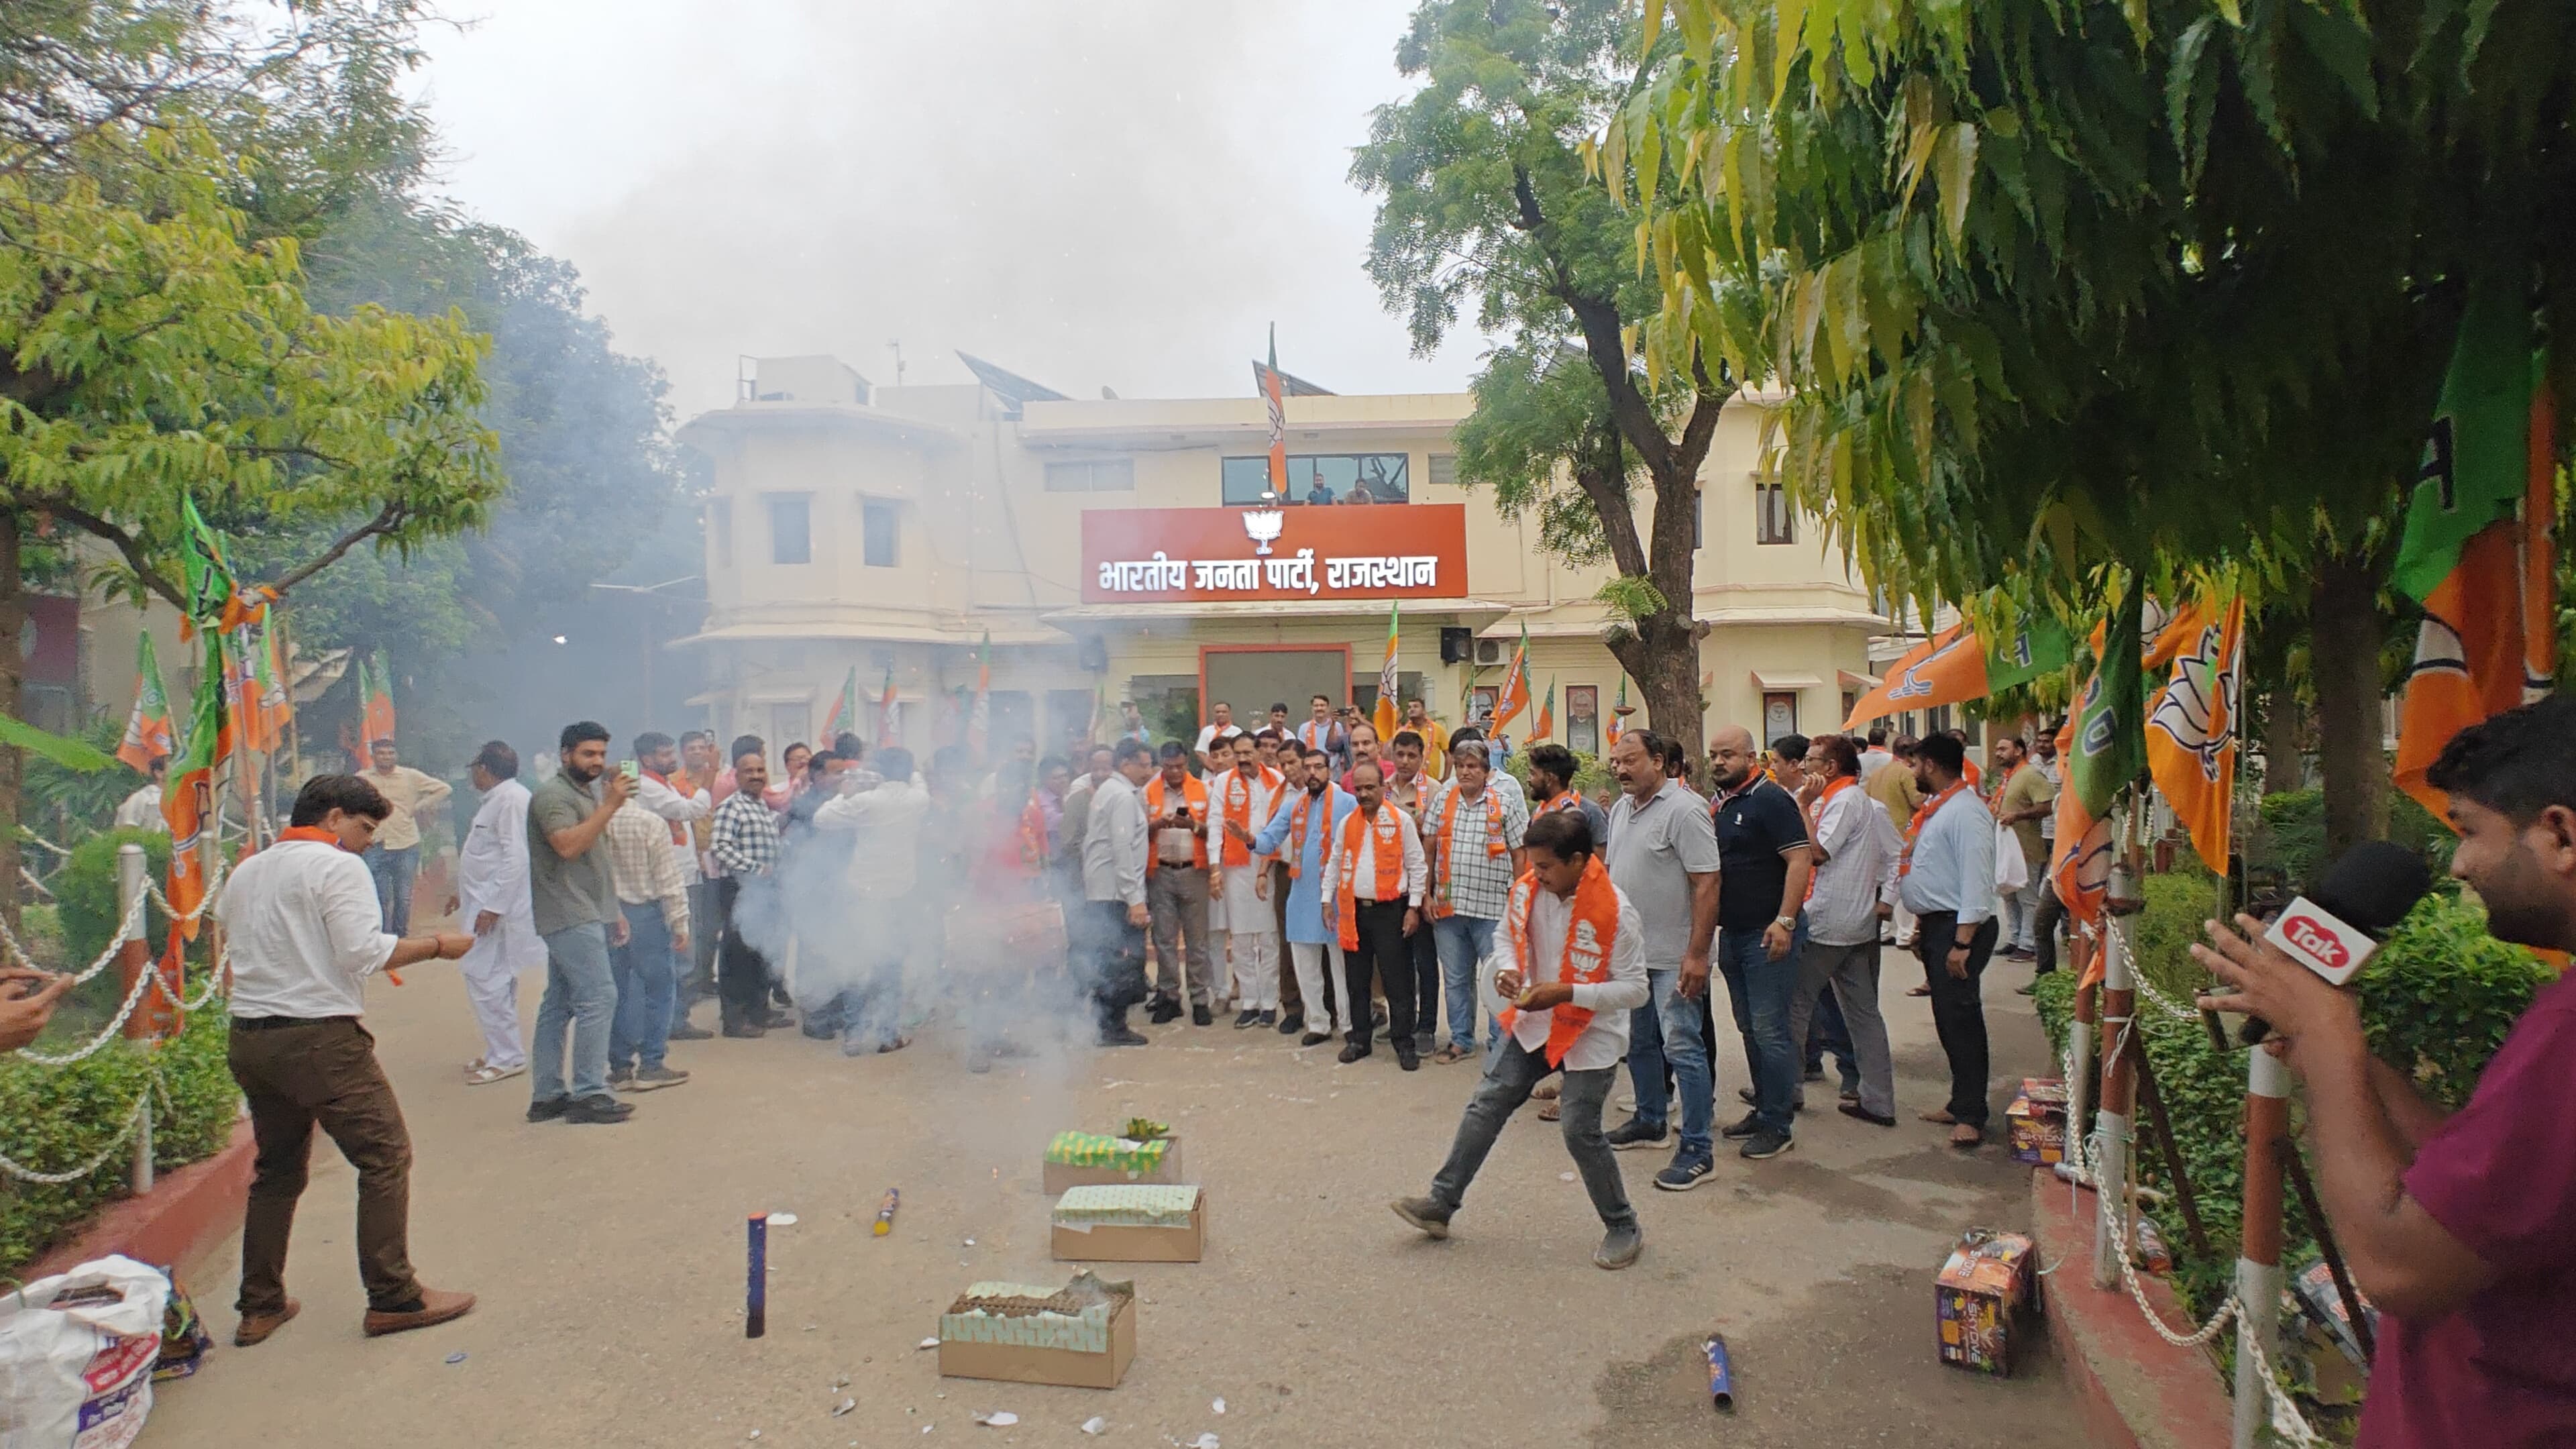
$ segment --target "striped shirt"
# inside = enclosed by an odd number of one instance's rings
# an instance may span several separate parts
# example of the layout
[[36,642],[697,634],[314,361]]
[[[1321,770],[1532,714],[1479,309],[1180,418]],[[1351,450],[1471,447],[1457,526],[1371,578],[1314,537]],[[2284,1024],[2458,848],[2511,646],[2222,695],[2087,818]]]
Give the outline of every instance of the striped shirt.
[[613,887],[620,902],[630,905],[659,903],[666,925],[675,935],[687,932],[689,922],[685,881],[671,844],[669,826],[658,816],[631,799],[611,817],[606,829]]
[[[1439,878],[1440,834],[1448,800],[1458,787],[1426,779],[1422,796],[1421,839],[1433,877],[1431,884],[1434,904],[1444,898],[1458,916],[1499,921],[1503,916],[1514,874],[1511,851],[1522,847],[1528,822],[1527,811],[1489,784],[1485,799],[1459,802],[1455,821],[1457,837],[1449,849],[1449,874],[1445,883]],[[1488,849],[1488,799],[1500,804],[1506,854],[1494,855]]]
[[715,809],[710,840],[710,854],[724,873],[737,877],[761,875],[772,871],[778,863],[781,843],[775,815],[759,798],[736,792]]

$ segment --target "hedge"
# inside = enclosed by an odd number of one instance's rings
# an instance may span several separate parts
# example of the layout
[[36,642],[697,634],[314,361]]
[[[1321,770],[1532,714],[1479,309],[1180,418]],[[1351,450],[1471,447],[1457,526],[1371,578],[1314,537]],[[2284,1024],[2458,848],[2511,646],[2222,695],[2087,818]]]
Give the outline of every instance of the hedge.
[[[15,1056],[0,1057],[0,1153],[37,1172],[66,1170],[96,1154],[117,1134],[157,1060],[169,1097],[153,1106],[154,1157],[157,1168],[172,1169],[209,1157],[226,1145],[240,1112],[240,1096],[226,1063],[229,1018],[219,1000],[192,1015],[180,1037],[163,1045],[149,1058],[118,1043],[68,1067],[45,1067]],[[120,1149],[86,1177],[63,1185],[30,1184],[0,1175],[0,1275],[15,1274],[75,1230],[102,1206],[125,1193],[131,1177],[131,1152]]]

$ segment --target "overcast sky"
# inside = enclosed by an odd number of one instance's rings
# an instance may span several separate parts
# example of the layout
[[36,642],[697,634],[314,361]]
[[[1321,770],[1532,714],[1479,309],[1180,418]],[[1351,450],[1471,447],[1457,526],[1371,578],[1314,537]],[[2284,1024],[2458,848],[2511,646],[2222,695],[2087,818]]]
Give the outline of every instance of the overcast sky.
[[1405,93],[1391,56],[1410,8],[1403,0],[1105,0],[983,0],[974,4],[804,0],[462,0],[469,31],[433,33],[421,88],[451,153],[439,186],[484,220],[512,228],[578,267],[621,348],[661,362],[680,418],[731,401],[738,356],[833,352],[879,383],[895,381],[889,341],[900,338],[911,383],[969,380],[955,351],[973,352],[1074,396],[1246,396],[1268,322],[1278,322],[1281,366],[1340,392],[1462,389],[1481,345],[1470,335],[1421,360],[1361,269],[1373,208],[1344,178],[1371,106]]

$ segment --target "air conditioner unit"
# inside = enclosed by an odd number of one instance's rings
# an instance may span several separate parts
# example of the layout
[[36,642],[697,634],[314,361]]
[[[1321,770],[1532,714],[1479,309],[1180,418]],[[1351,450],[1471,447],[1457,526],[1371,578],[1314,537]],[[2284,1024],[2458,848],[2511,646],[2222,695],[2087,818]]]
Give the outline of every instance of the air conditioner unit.
[[1500,665],[1504,663],[1506,658],[1503,642],[1498,640],[1478,640],[1475,649],[1475,662],[1479,667]]

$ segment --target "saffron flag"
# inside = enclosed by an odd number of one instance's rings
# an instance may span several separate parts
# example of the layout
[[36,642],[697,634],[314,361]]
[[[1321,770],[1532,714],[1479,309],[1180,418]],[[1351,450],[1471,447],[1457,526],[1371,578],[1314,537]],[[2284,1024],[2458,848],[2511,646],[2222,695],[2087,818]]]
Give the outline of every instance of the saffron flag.
[[[2106,896],[2112,853],[2109,821],[2086,810],[2081,793],[2070,786],[2059,791],[2055,803],[2055,842],[2051,873],[2059,899],[2073,919],[2098,931]],[[2060,760],[2072,760],[2076,728],[2071,716],[2060,728],[2056,742]]]
[[285,746],[294,709],[286,662],[288,656],[284,625],[271,611],[257,625],[258,637],[254,674],[258,707],[262,715],[263,748],[273,751]]
[[858,719],[858,702],[855,666],[851,666],[847,672],[842,690],[837,695],[828,713],[821,732],[827,741],[839,732],[852,729]]
[[2535,385],[2528,319],[2517,273],[2511,286],[2473,286],[2408,517],[2391,585],[2421,602],[2424,614],[2400,709],[2394,782],[2438,817],[2447,817],[2447,797],[2424,778],[2446,744],[2463,729],[2548,691],[2555,669],[2554,516],[2554,401],[2545,385]]
[[1858,699],[1842,728],[1848,732],[1871,718],[1979,699],[2069,666],[2073,640],[2052,614],[2027,615],[2010,637],[1989,642],[1963,620],[1937,633],[1896,661],[1881,684]]
[[1620,680],[1618,692],[1614,706],[1606,723],[1604,741],[1604,758],[1614,748],[1624,731],[1622,723],[1624,717],[1630,710],[1627,698],[1627,680],[1623,672]]
[[1542,702],[1536,720],[1528,737],[1528,742],[1534,744],[1540,741],[1552,739],[1554,725],[1553,714],[1556,697],[1556,679],[1552,675],[1550,684]]
[[1266,402],[1268,418],[1268,492],[1272,501],[1288,498],[1286,474],[1286,434],[1282,381],[1277,362],[1275,323],[1270,328],[1269,354],[1266,366],[1256,364],[1256,381]]
[[233,745],[225,701],[225,662],[219,620],[234,591],[218,537],[187,500],[179,544],[187,620],[200,646],[203,660],[186,740],[166,775],[162,809],[172,844],[165,891],[174,920],[169,951],[175,956],[182,941],[196,939],[208,884],[200,849],[206,832],[214,827],[214,770]]
[[2146,715],[2144,746],[2149,772],[2204,861],[2215,874],[2226,875],[2231,847],[2232,811],[2238,754],[2243,599],[2220,600],[2206,590],[2167,624],[2145,662],[2168,665],[2170,674]]
[[979,756],[987,749],[990,728],[990,636],[986,629],[979,649],[977,678],[968,711],[966,741],[969,750]]
[[1524,621],[1519,643],[1509,664],[1506,675],[1500,689],[1497,713],[1491,730],[1498,735],[1505,730],[1511,721],[1529,708],[1531,702],[1527,676],[1528,635]]
[[875,744],[879,749],[900,743],[900,717],[891,667],[886,672],[879,704]]
[[168,757],[174,753],[171,709],[160,672],[154,639],[148,629],[138,632],[136,697],[125,732],[115,755],[139,773],[147,773],[151,759]]
[[390,693],[390,676],[379,650],[372,657],[372,668],[361,676],[361,745],[368,751],[377,740],[392,741],[396,731],[396,713]]
[[1399,603],[1391,602],[1389,630],[1379,677],[1373,721],[1376,732],[1382,742],[1391,739],[1396,730],[1399,718],[1397,699],[1398,677]]
[[2069,761],[2069,782],[2089,816],[2108,817],[2114,797],[2144,771],[2142,641],[2145,612],[2144,582],[2131,577],[2102,634],[2093,675],[2087,683],[2074,713],[2075,736],[2072,751],[2063,757]]

